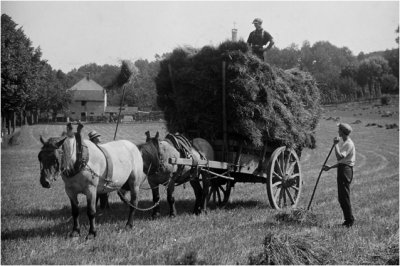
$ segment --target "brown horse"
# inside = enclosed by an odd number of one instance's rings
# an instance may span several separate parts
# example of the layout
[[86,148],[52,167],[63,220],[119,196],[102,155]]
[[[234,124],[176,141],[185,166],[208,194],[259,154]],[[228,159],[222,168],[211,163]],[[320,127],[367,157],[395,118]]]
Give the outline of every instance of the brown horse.
[[103,194],[120,188],[126,183],[128,184],[131,192],[131,205],[127,223],[127,227],[133,227],[133,217],[135,209],[133,206],[137,207],[138,201],[137,197],[140,185],[143,181],[145,176],[143,172],[143,159],[136,145],[126,140],[122,140],[101,144],[103,148],[107,149],[112,163],[113,163],[112,186],[106,185],[105,179],[107,175],[107,162],[105,156],[95,144],[88,140],[84,140],[82,144],[87,147],[89,155],[89,159],[86,164],[78,170],[74,172],[77,145],[74,137],[51,138],[46,141],[39,137],[43,145],[38,155],[41,167],[40,172],[40,182],[44,188],[50,188],[52,183],[57,177],[61,175],[65,185],[65,190],[71,202],[73,222],[73,229],[70,235],[72,237],[80,235],[78,199],[78,194],[82,194],[86,196],[87,200],[87,214],[89,218],[90,226],[87,238],[96,237],[95,225],[96,203],[96,194]]
[[[176,184],[181,184],[189,181],[195,193],[196,200],[193,212],[198,214],[206,210],[206,197],[208,193],[208,182],[206,178],[203,178],[203,188],[201,188],[199,174],[197,169],[190,166],[182,166],[174,165],[169,163],[169,158],[183,158],[182,154],[168,138],[160,141],[158,132],[152,139],[149,132],[146,132],[147,138],[145,143],[138,146],[142,154],[144,166],[144,171],[148,176],[148,181],[151,188],[152,188],[153,202],[156,203],[160,201],[159,188],[160,185],[167,185],[167,198],[170,208],[170,217],[176,216],[175,201],[173,194],[174,190]],[[214,153],[210,144],[206,140],[199,138],[193,139],[193,145],[188,146],[190,155],[195,162],[206,158],[210,160],[214,160]],[[153,218],[160,216],[160,208],[158,204],[153,210]]]

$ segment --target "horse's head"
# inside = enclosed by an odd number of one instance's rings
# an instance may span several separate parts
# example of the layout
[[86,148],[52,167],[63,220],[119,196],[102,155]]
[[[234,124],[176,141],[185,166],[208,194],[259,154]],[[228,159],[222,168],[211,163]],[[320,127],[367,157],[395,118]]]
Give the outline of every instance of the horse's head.
[[[147,146],[149,145],[153,147],[153,151],[156,151],[152,153],[157,155],[157,172],[167,173],[166,172],[171,173],[175,171],[176,166],[169,163],[169,158],[180,158],[179,153],[172,144],[167,141],[159,139],[159,132],[157,132],[155,136],[151,137],[148,130],[146,133],[146,142],[143,146]],[[143,158],[145,165],[146,163],[146,159],[144,155]],[[153,163],[155,157],[153,155]],[[143,156],[143,151],[142,154]]]
[[145,132],[146,136],[146,142],[138,146],[138,147],[141,152],[143,160],[144,166],[144,172],[149,175],[150,174],[151,175],[159,171],[160,163],[160,158],[159,147],[160,143],[159,138],[159,133],[156,134],[155,137],[151,138],[149,130]]
[[60,174],[61,160],[62,152],[60,148],[64,142],[66,138],[50,138],[46,141],[43,140],[42,136],[40,136],[40,140],[43,145],[40,152],[39,151],[38,157],[40,164],[40,181],[41,185],[45,188],[50,188],[52,182],[56,180],[56,179]]

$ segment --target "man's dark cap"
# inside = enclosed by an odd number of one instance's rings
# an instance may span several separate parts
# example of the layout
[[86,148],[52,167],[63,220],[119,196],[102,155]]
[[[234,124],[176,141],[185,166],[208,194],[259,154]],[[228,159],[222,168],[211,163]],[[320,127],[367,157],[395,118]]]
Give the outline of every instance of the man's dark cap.
[[257,23],[262,24],[263,22],[264,21],[260,18],[255,18],[252,23],[252,24]]

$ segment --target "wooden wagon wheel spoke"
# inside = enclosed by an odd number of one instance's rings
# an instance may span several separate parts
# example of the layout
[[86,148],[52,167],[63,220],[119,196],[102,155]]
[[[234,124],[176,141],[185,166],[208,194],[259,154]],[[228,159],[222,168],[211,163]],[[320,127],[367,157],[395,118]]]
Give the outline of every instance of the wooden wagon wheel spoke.
[[286,197],[287,192],[286,187],[283,191],[283,193],[284,205],[282,206],[286,207],[287,206],[287,202]]
[[291,157],[291,153],[289,150],[289,154],[286,159],[285,164],[285,172],[287,175],[288,171],[288,165]]
[[279,160],[278,163],[275,164],[278,166],[278,170],[279,170],[281,176],[285,175],[284,174],[284,173],[280,165]]
[[278,188],[274,196],[275,203],[277,201],[279,196],[280,196],[281,188]]
[[282,175],[280,175],[274,171],[274,173],[273,171],[274,176],[278,177],[281,181],[283,179]]
[[276,181],[278,182],[273,183],[272,188],[276,187],[282,184],[282,182],[280,181]]
[[291,176],[293,173],[294,168],[296,164],[295,160],[294,162],[291,162],[289,167],[287,168],[286,173],[287,175]]
[[296,173],[296,174],[290,176],[291,179],[293,179],[297,177],[300,177],[300,173]]
[[221,202],[221,197],[220,190],[216,190],[216,192],[218,199],[218,204],[222,203]]
[[220,208],[225,206],[229,199],[230,194],[232,186],[232,181],[223,179],[224,178],[216,178],[211,181],[210,188],[210,192],[207,198],[207,203],[212,205],[214,207],[220,207]]
[[290,198],[291,204],[295,204],[295,202],[291,194],[290,193],[289,189],[287,189],[286,192],[288,196],[289,200]]

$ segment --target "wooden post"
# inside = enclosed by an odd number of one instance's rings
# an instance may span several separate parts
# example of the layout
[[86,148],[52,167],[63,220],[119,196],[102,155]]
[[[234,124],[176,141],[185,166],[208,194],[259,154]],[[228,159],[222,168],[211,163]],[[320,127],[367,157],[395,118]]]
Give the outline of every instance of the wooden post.
[[228,153],[228,149],[227,130],[227,124],[226,105],[226,70],[225,72],[226,67],[226,63],[224,60],[222,63],[222,109],[223,129],[223,160],[226,161]]
[[114,140],[115,140],[118,128],[120,117],[121,112],[124,99],[125,91],[126,86],[124,84],[123,88],[123,91],[121,99],[119,111],[117,123],[115,132],[114,137],[113,141]]

